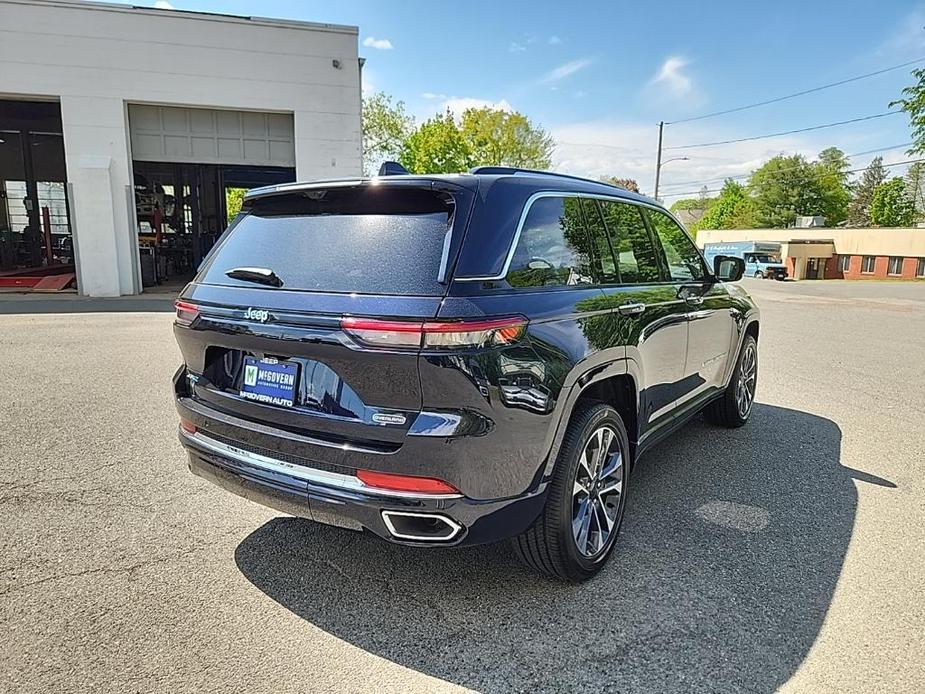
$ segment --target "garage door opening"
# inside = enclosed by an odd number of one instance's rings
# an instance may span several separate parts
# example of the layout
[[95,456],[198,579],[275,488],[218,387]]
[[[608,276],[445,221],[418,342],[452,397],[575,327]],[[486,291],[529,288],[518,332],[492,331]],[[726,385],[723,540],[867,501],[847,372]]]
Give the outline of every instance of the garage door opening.
[[130,104],[129,111],[133,165],[134,196],[142,285],[145,291],[176,291],[191,279],[199,265],[238,210],[245,191],[251,188],[295,181],[293,119],[291,114],[266,113]]
[[75,270],[60,108],[58,103],[0,100],[0,289],[26,290],[35,289],[62,290],[75,284]]

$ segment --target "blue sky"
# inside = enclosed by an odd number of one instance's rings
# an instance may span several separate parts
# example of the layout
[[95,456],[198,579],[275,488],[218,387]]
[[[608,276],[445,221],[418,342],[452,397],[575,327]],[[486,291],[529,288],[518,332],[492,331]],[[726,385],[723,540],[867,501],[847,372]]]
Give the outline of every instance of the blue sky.
[[[359,25],[361,55],[366,58],[364,89],[385,91],[404,101],[409,111],[421,120],[439,110],[486,103],[519,110],[551,132],[558,143],[555,168],[583,175],[611,174],[637,178],[644,190],[652,191],[658,120],[673,120],[762,100],[921,58],[925,67],[925,2],[816,1],[760,3],[734,2],[598,2],[594,3],[516,2],[363,1],[267,0],[257,3],[234,0],[169,0],[176,8]],[[884,112],[910,79],[908,68],[775,105],[666,128],[666,146],[760,135]],[[674,196],[700,187],[699,181],[747,172],[774,154],[799,152],[811,157],[828,145],[840,146],[847,154],[901,145],[909,141],[908,122],[903,114],[851,125],[767,140],[666,154],[666,158],[686,154],[690,160],[667,163],[663,170],[663,193]],[[881,153],[886,163],[906,159],[902,146]],[[874,154],[852,158],[853,167],[865,166]]]

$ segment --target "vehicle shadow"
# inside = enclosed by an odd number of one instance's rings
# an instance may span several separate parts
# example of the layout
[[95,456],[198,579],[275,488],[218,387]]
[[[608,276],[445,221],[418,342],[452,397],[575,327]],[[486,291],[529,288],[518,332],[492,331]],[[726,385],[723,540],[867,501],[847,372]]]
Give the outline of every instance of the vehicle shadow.
[[238,567],[257,588],[305,620],[358,647],[414,670],[481,691],[557,691],[593,688],[611,691],[773,691],[790,678],[810,650],[825,618],[851,536],[857,501],[853,477],[892,487],[892,483],[840,466],[841,431],[831,420],[794,410],[756,403],[751,423],[740,430],[719,429],[697,420],[646,455],[630,480],[631,492],[616,556],[596,579],[577,586],[547,580],[519,567],[505,545],[452,550],[429,550],[392,546],[375,538],[286,517],[270,521],[242,541],[234,554]]

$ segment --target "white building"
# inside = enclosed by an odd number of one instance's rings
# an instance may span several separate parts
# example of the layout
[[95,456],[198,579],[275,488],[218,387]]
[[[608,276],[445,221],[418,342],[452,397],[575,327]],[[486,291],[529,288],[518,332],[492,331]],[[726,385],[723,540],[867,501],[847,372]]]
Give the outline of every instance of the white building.
[[0,0],[0,287],[16,285],[13,279],[74,271],[79,292],[95,297],[140,293],[143,284],[189,274],[225,225],[226,190],[289,180],[352,176],[361,174],[361,88],[356,27],[152,9],[68,0]]

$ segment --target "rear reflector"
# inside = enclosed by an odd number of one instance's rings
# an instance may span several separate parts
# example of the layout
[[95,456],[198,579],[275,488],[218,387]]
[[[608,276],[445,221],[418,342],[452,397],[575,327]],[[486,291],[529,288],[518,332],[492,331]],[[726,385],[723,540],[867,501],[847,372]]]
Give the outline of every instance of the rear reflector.
[[187,433],[192,434],[196,434],[197,428],[193,423],[181,417],[179,425],[182,430]]
[[509,317],[479,320],[407,322],[348,317],[341,320],[341,328],[358,341],[367,345],[387,348],[408,349],[428,348],[434,349],[471,348],[514,343],[522,337],[527,321],[522,317]]
[[412,492],[424,494],[459,494],[458,490],[448,483],[438,479],[394,474],[363,470],[359,470],[356,474],[359,479],[367,486],[384,490]]
[[198,305],[178,300],[175,302],[176,316],[176,322],[179,324],[189,326],[198,317],[199,313]]

